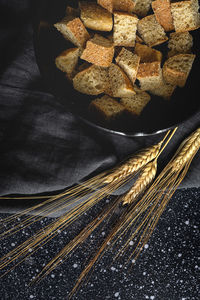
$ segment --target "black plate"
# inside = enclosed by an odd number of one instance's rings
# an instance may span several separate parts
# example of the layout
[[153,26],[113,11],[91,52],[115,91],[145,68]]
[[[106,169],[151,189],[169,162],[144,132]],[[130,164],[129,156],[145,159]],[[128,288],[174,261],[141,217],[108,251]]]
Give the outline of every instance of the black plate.
[[[66,4],[76,7],[78,1],[54,0],[41,0],[37,2],[36,12],[34,15],[34,42],[37,61],[42,75],[50,92],[56,96],[57,100],[63,104],[63,109],[71,112],[80,118],[91,126],[98,128],[107,132],[130,136],[141,136],[158,133],[174,127],[186,120],[196,113],[200,108],[200,102],[198,98],[199,85],[200,55],[199,30],[193,31],[191,33],[194,39],[193,53],[197,55],[190,75],[184,88],[177,88],[170,101],[165,100],[158,97],[154,96],[139,118],[135,120],[127,120],[114,127],[104,126],[98,124],[96,120],[92,119],[88,111],[88,105],[93,97],[81,94],[74,90],[72,86],[66,79],[64,74],[57,69],[55,65],[55,59],[62,51],[74,46],[65,40],[59,32],[54,28],[53,24],[60,20],[65,14]],[[167,45],[165,44],[159,47],[167,50]]]

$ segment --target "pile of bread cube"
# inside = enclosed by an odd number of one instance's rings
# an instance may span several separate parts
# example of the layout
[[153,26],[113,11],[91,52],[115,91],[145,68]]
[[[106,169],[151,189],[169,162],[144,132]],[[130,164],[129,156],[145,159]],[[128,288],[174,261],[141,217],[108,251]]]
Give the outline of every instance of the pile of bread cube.
[[[61,53],[56,59],[56,65],[61,71],[66,73],[68,79],[72,81],[74,88],[81,93],[95,96],[100,95],[97,99],[93,99],[90,104],[90,110],[99,114],[104,121],[108,122],[114,120],[125,112],[134,116],[139,116],[154,94],[165,99],[170,99],[176,87],[184,87],[196,56],[192,53],[193,39],[189,31],[200,28],[199,0],[172,1],[168,0],[98,0],[96,1],[80,1],[78,9],[67,6],[65,17],[54,25],[64,38],[70,41],[75,46]],[[163,52],[154,47],[162,44],[166,46],[166,54],[163,62]]]

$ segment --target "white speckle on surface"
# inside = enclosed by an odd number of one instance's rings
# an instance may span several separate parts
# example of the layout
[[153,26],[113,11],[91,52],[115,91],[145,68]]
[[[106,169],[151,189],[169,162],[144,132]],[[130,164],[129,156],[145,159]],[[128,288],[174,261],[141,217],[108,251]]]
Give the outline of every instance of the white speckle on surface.
[[150,296],[150,299],[153,300],[155,299],[155,296]]
[[11,246],[14,247],[15,245],[15,243],[11,243]]
[[135,259],[133,259],[132,261],[133,265],[135,263]]
[[180,253],[179,252],[178,257],[182,257],[182,254]]
[[79,266],[76,264],[77,263],[73,264],[73,268],[77,268]]
[[132,241],[130,241],[129,245],[132,246],[134,245],[134,242]]
[[102,232],[102,236],[105,236],[106,233],[104,232]]
[[115,267],[111,267],[111,270],[114,271],[117,269]]
[[185,221],[185,224],[188,225],[189,225],[189,220]]
[[144,248],[147,249],[149,248],[149,245],[147,244],[145,244]]
[[146,272],[143,272],[144,277],[146,274]]
[[32,295],[30,295],[30,299],[33,299],[35,297]]
[[53,274],[50,275],[52,276],[50,277],[55,278],[55,275]]
[[119,292],[117,292],[113,295],[116,297],[120,296],[119,295]]

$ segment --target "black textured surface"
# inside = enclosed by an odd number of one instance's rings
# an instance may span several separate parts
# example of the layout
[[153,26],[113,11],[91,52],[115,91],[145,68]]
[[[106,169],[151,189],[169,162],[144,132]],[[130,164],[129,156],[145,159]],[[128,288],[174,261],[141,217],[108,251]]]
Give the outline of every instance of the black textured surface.
[[[162,138],[163,134],[145,137],[138,137],[132,138],[110,134],[81,122],[67,110],[67,106],[59,102],[57,98],[49,94],[43,83],[36,61],[33,44],[33,32],[31,24],[31,19],[35,14],[34,8],[38,8],[37,4],[40,0],[9,1],[0,0],[0,61],[0,141],[1,145],[0,166],[0,195],[16,193],[23,194],[33,194],[59,190],[76,183],[90,174],[110,168],[123,160],[129,155],[142,148],[156,143]],[[184,138],[199,126],[200,113],[196,112],[193,118],[182,124],[172,141],[163,153],[158,166],[168,161]],[[200,187],[198,178],[200,166],[199,154],[198,153],[182,186],[183,187]],[[192,101],[198,100],[193,92],[191,96],[196,98],[189,99],[189,107]],[[71,101],[71,95],[67,93],[66,102]],[[165,115],[170,119],[171,115]]]
[[[127,300],[131,299],[138,300],[148,299],[153,300],[198,300],[200,297],[199,274],[200,267],[199,260],[199,254],[200,200],[200,189],[190,189],[177,191],[168,206],[160,220],[156,229],[151,239],[140,257],[132,269],[123,266],[123,260],[121,261],[112,263],[112,252],[107,253],[97,265],[89,280],[87,285],[84,285],[73,299],[84,300],[91,300],[118,299]],[[0,281],[1,300],[23,300],[33,299],[42,300],[46,299],[51,300],[56,299],[61,300],[66,299],[84,265],[86,258],[92,254],[97,242],[96,238],[103,237],[106,232],[106,227],[103,233],[98,231],[93,234],[89,241],[78,250],[71,257],[36,286],[28,287],[29,282],[56,253],[80,230],[80,227],[85,225],[92,216],[91,213],[83,217],[70,228],[61,233],[51,242],[29,258]],[[44,218],[43,222],[31,228],[23,230],[15,236],[9,238],[1,242],[0,249],[1,255],[5,254],[31,235],[40,227],[49,222],[49,220]],[[98,211],[97,207],[94,212]],[[2,214],[1,217],[6,216]]]

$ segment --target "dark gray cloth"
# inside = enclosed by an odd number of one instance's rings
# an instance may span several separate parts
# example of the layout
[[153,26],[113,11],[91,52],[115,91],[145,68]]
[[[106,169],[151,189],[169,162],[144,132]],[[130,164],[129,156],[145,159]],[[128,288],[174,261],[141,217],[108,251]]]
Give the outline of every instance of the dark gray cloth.
[[[129,155],[142,148],[160,140],[163,134],[147,137],[128,138],[111,134],[109,135],[91,128],[87,125],[75,118],[72,114],[65,111],[62,106],[52,95],[45,91],[35,58],[33,46],[33,34],[30,22],[31,10],[30,1],[12,1],[0,0],[1,23],[0,36],[0,51],[1,55],[0,72],[0,134],[1,144],[0,167],[0,195],[11,194],[35,194],[63,189],[79,181],[93,172],[97,173],[113,166]],[[177,133],[159,161],[160,168],[169,159],[181,141],[190,133],[199,126],[200,113],[197,113],[194,117],[181,125]],[[181,187],[199,187],[200,162],[198,153],[184,182]]]

